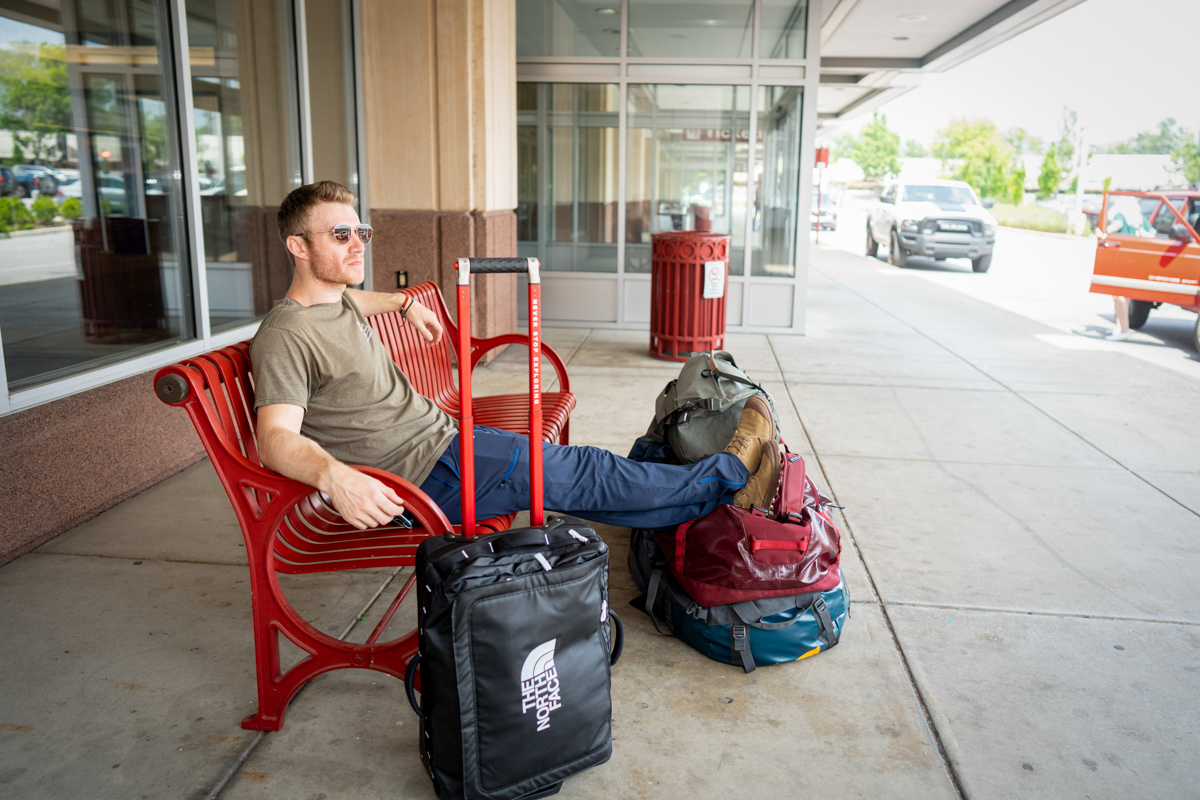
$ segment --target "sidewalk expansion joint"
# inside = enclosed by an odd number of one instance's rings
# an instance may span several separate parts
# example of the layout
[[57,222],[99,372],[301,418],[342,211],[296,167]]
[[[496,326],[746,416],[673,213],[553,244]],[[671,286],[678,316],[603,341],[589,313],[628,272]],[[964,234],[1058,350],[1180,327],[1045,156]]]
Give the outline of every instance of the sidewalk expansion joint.
[[193,559],[140,556],[111,555],[102,553],[46,551],[36,550],[27,555],[53,556],[107,559],[111,560],[181,564],[191,564],[209,566],[249,567],[248,562],[236,562],[212,561]]
[[[967,800],[968,796],[947,750],[929,707],[929,703],[917,681],[906,653],[896,632],[886,606],[883,602],[875,579],[862,554],[847,516],[843,510],[839,512],[846,534],[849,538],[870,586],[873,601],[878,607],[905,678],[923,718],[934,748],[942,765],[950,786],[959,800]],[[799,421],[805,437],[826,487],[836,504],[841,505],[802,415],[791,390],[787,388],[787,396]],[[782,366],[771,338],[767,337],[772,354],[781,370]]]
[[[202,800],[215,800],[235,776],[257,747],[267,737],[268,731],[258,731],[255,736],[251,737],[228,764],[216,780],[202,796]],[[343,642],[365,617],[387,588],[405,567],[397,567],[384,581],[346,628],[336,639]],[[309,686],[311,682],[300,687],[293,696],[291,702],[294,703]]]
[[1200,518],[1200,510],[1192,508],[1136,471],[1037,404],[1023,393],[1014,389],[944,343],[932,337],[912,323],[874,301],[845,283],[813,266],[814,271],[906,327],[960,361],[986,378],[993,381],[1034,410],[1148,486],[1183,509]]
[[1034,616],[1128,622],[1195,627],[1200,627],[1200,621],[1169,619],[1160,619],[1103,614],[1086,614],[1075,612],[1060,612],[1012,609],[995,607],[948,604],[924,603],[901,601],[882,601],[884,606],[945,610],[968,611],[1020,616]]

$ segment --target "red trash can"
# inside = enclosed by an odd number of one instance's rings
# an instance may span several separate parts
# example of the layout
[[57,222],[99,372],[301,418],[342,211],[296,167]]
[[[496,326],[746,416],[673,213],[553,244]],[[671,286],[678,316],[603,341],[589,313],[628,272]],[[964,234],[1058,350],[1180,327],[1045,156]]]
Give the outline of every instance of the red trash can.
[[650,355],[667,360],[685,361],[692,353],[723,349],[726,326],[725,291],[727,282],[730,239],[728,235],[694,231],[667,231],[652,234],[652,271],[650,335]]

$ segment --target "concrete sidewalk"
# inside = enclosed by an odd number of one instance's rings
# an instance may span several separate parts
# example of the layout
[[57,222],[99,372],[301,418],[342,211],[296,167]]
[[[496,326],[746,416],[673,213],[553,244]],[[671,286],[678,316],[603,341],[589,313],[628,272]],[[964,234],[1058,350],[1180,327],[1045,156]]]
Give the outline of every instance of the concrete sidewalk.
[[[1065,350],[1036,337],[1057,331],[982,301],[848,253],[814,248],[807,337],[731,336],[727,348],[776,396],[784,437],[845,511],[842,561],[855,603],[841,644],[816,658],[744,674],[655,633],[647,618],[625,605],[636,593],[625,566],[628,531],[601,528],[612,549],[611,600],[626,622],[627,650],[614,672],[614,754],[611,762],[566,782],[561,796],[582,798],[877,797],[1194,797],[1200,780],[1200,606],[1194,587],[1200,567],[1200,382],[1114,350]],[[257,737],[238,724],[256,706],[248,581],[237,523],[208,462],[202,462],[0,569],[0,688],[0,796],[19,798],[106,797],[204,797]],[[218,796],[224,799],[434,797],[417,758],[416,722],[398,681],[375,672],[339,671],[316,679],[293,703],[283,731],[263,737]],[[646,356],[646,333],[556,329],[546,339],[568,359],[573,390],[582,398],[571,424],[573,441],[625,453],[651,417],[653,397],[679,368]],[[407,572],[365,571],[291,578],[283,582],[296,608],[325,632],[363,640]],[[524,386],[523,355],[514,352],[479,373],[478,384],[489,389]],[[392,632],[413,626],[412,608],[401,608]]]

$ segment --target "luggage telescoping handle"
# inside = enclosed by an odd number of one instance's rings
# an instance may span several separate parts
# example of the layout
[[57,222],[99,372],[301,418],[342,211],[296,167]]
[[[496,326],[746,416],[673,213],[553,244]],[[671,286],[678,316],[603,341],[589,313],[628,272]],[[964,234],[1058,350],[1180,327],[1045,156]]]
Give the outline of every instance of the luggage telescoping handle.
[[472,398],[471,387],[470,274],[528,273],[530,421],[531,525],[538,526],[544,523],[543,495],[541,374],[540,365],[540,264],[537,258],[464,258],[457,261],[458,360],[460,377],[460,485],[462,534],[473,537],[475,531],[475,495]]

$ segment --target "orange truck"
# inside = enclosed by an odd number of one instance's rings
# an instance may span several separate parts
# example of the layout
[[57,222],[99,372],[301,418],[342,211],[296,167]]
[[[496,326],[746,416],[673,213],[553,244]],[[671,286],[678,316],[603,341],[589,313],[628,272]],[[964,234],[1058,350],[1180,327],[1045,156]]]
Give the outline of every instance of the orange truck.
[[[1165,303],[1200,313],[1200,213],[1200,191],[1165,190],[1152,192],[1111,191],[1105,194],[1099,217],[1096,254],[1090,292],[1122,296],[1130,299],[1129,322],[1133,329],[1145,325],[1151,311]],[[1200,321],[1198,317],[1194,335],[1196,348],[1200,352]]]

